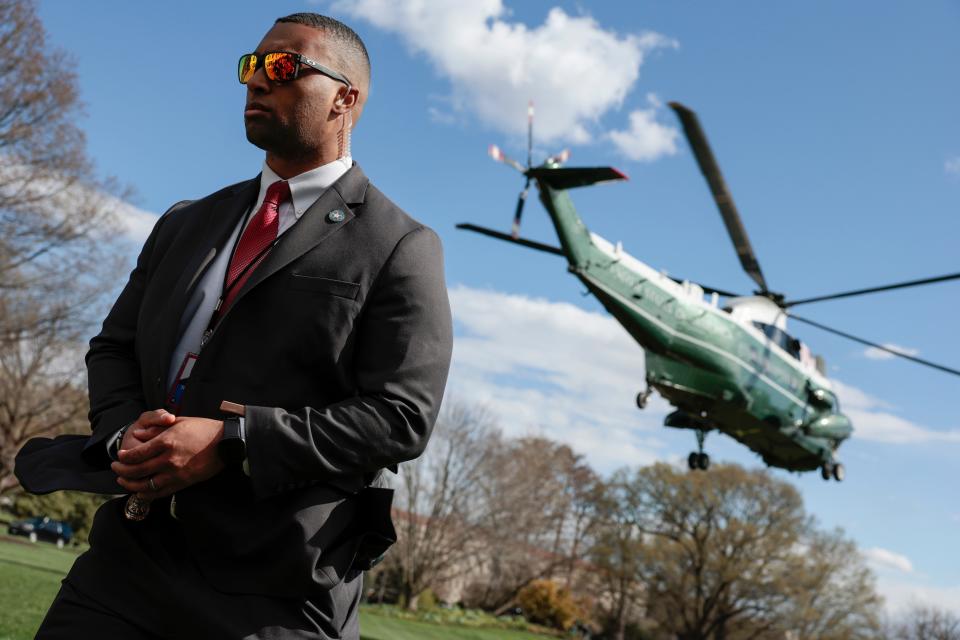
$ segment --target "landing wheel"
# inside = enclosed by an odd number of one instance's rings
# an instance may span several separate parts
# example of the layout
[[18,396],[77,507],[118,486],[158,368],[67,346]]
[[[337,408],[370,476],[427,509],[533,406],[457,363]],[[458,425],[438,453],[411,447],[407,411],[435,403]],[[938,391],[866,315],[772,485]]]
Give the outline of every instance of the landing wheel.
[[697,465],[699,469],[705,471],[709,468],[710,464],[710,458],[708,454],[704,453],[698,453],[697,456]]
[[823,480],[828,481],[832,478],[832,466],[828,463],[824,463],[821,467],[821,476]]
[[845,471],[844,466],[840,463],[834,463],[832,471],[832,477],[838,482],[842,482],[845,477]]
[[706,431],[697,429],[696,434],[698,445],[698,451],[690,453],[688,457],[688,466],[690,470],[708,470],[710,463],[709,455],[703,451],[703,447],[706,435]]
[[648,388],[644,391],[638,393],[636,397],[636,404],[638,408],[642,410],[646,407],[648,400],[651,394],[651,389]]

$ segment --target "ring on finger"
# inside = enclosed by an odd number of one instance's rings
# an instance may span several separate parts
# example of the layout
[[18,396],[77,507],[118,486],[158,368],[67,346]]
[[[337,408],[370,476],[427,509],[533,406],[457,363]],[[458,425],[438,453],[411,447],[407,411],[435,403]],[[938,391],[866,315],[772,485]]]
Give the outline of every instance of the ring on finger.
[[153,477],[149,477],[148,484],[151,490],[155,492],[158,491],[158,487],[157,487]]

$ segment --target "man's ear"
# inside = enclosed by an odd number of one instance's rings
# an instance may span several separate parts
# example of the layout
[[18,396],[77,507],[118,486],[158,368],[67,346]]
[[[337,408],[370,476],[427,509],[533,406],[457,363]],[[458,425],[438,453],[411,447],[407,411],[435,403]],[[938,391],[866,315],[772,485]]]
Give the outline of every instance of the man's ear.
[[334,103],[334,111],[339,114],[341,114],[351,110],[356,106],[359,96],[359,90],[354,87],[345,87],[344,90],[340,91],[337,98]]

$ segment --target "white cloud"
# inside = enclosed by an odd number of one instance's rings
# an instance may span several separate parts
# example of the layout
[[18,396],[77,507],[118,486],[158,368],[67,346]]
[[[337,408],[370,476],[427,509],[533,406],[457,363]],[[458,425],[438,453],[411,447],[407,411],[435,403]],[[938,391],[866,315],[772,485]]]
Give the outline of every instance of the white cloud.
[[960,585],[954,586],[933,586],[919,583],[915,580],[906,581],[888,576],[879,576],[877,583],[878,590],[885,600],[887,610],[895,616],[917,605],[932,607],[955,612],[960,610]]
[[457,333],[450,383],[451,395],[486,404],[497,412],[506,435],[541,433],[566,443],[587,457],[593,467],[604,473],[620,466],[646,464],[669,457],[664,444],[657,438],[668,405],[655,395],[642,413],[634,405],[634,395],[645,387],[644,352],[611,316],[585,311],[569,304],[456,286],[450,293]]
[[[368,21],[381,29],[399,34],[414,53],[425,55],[439,74],[451,82],[453,108],[471,112],[491,128],[519,137],[526,134],[526,112],[528,99],[536,104],[535,136],[540,144],[557,142],[588,143],[597,137],[598,121],[609,112],[620,107],[635,84],[646,55],[660,48],[676,48],[677,41],[652,31],[621,36],[586,15],[570,15],[558,7],[550,10],[543,24],[533,27],[509,19],[509,11],[500,0],[461,2],[454,0],[409,0],[401,3],[390,0],[337,0],[334,9]],[[629,130],[617,133],[627,138],[623,144],[646,160],[668,151],[663,142],[669,128],[654,122],[652,110],[633,111]]]
[[138,208],[126,202],[115,199],[116,212],[125,234],[129,237],[132,242],[138,245],[142,245],[152,230],[158,219],[158,215]]
[[862,552],[870,564],[879,569],[893,569],[905,573],[912,573],[914,569],[912,564],[907,556],[879,547],[873,547]]
[[13,194],[25,201],[35,200],[33,206],[55,219],[81,209],[89,211],[115,214],[121,229],[113,228],[113,221],[109,217],[96,221],[92,232],[113,236],[118,232],[128,237],[134,243],[143,244],[157,220],[158,215],[140,209],[103,189],[54,174],[47,174],[36,168],[11,162],[6,158],[0,158],[0,189],[6,197]]
[[615,130],[609,132],[609,137],[622,153],[632,160],[639,161],[650,161],[664,155],[674,155],[677,150],[678,131],[674,128],[658,123],[655,118],[656,110],[660,106],[659,102],[653,94],[648,94],[649,109],[631,111],[629,116],[630,124],[629,129],[621,131]]
[[[869,347],[863,352],[867,358],[875,360],[886,360],[896,358],[893,354],[875,347]],[[919,350],[900,346],[892,343],[884,343],[883,346],[894,351],[911,356],[915,356],[919,354]]]
[[948,158],[945,162],[944,168],[947,175],[960,176],[960,156],[953,156],[955,157]]
[[890,412],[892,408],[890,404],[872,396],[861,390],[834,379],[831,382],[840,400],[842,412],[850,418],[855,429],[853,438],[893,444],[943,442],[960,442],[960,430],[935,430],[917,424]]

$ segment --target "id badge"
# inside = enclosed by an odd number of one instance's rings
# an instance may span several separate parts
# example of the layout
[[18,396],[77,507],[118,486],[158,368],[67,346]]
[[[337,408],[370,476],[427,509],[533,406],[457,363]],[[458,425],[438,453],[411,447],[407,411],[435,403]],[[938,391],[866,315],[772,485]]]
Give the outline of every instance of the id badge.
[[198,359],[198,354],[189,351],[185,356],[180,366],[177,374],[168,393],[166,401],[166,409],[171,413],[178,416],[187,384],[191,373]]

